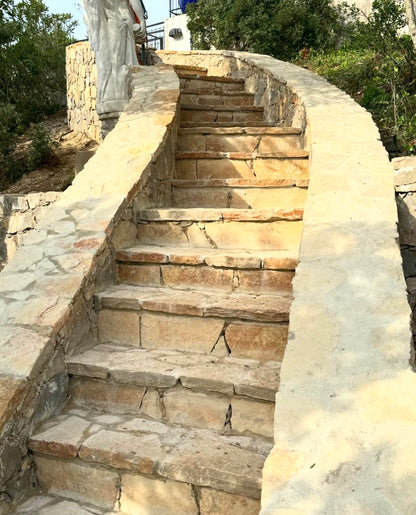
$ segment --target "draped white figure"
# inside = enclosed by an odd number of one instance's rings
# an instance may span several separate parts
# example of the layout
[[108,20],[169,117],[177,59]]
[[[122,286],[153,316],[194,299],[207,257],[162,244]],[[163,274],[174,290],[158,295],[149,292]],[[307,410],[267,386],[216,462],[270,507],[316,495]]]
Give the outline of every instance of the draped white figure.
[[136,52],[136,43],[144,43],[146,36],[145,11],[141,0],[83,0],[83,4],[86,14],[86,23],[90,43],[95,53],[97,68],[97,95],[96,104],[97,112],[102,118],[115,116],[122,111],[129,98],[129,66],[138,64]]

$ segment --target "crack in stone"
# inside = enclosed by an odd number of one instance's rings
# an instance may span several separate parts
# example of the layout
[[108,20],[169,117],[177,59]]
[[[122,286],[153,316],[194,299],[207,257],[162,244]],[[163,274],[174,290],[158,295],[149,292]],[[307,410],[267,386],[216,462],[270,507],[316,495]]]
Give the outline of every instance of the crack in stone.
[[203,234],[210,245],[211,247],[216,249],[218,248],[216,244],[209,236],[206,231],[206,229],[204,225],[200,224],[198,224],[198,227],[199,229]]

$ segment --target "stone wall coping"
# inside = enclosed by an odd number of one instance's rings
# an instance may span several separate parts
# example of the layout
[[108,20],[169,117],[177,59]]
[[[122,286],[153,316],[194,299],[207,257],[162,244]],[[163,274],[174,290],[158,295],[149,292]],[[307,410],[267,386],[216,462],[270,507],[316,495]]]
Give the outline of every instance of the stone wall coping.
[[305,113],[297,119],[306,127],[308,148],[310,152],[310,186],[304,214],[304,226],[299,263],[294,281],[294,299],[290,316],[290,335],[281,370],[280,390],[276,397],[275,446],[265,465],[263,478],[262,515],[343,515],[347,513],[375,515],[412,513],[416,510],[413,489],[416,479],[416,376],[411,368],[410,315],[397,237],[397,212],[394,195],[393,169],[370,115],[347,95],[320,77],[296,66],[265,56],[228,51],[219,53],[223,59],[236,59],[234,76],[238,78],[239,63],[275,78],[293,92]]
[[[91,301],[100,271],[112,252],[112,235],[128,204],[144,185],[152,169],[154,161],[163,150],[172,127],[176,127],[176,113],[179,94],[179,81],[171,66],[160,65],[155,67],[132,67],[134,92],[130,102],[116,126],[84,168],[74,179],[73,183],[47,211],[33,232],[27,236],[22,246],[0,274],[0,401],[0,459],[4,454],[8,443],[3,434],[13,434],[13,416],[20,412],[20,417],[30,418],[27,405],[22,413],[28,392],[36,390],[41,371],[45,369],[58,346],[64,347],[68,321],[74,314],[79,303]],[[0,486],[13,474],[0,463]],[[16,421],[23,439],[31,429],[21,430],[21,421]],[[62,349],[70,353],[72,349]]]

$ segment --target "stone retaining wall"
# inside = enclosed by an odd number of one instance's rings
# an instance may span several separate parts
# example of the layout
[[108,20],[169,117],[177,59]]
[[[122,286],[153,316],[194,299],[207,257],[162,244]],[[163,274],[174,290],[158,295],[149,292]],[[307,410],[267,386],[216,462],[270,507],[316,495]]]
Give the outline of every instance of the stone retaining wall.
[[96,82],[97,78],[96,71],[95,56],[88,41],[82,41],[66,47],[67,98],[68,124],[71,130],[83,134],[93,140],[101,143],[101,123],[99,119],[95,108],[96,96]]
[[[294,282],[294,297],[290,317],[290,337],[282,364],[280,390],[276,398],[275,427],[275,446],[265,465],[263,476],[262,515],[343,515],[347,513],[380,515],[412,513],[416,510],[413,489],[416,479],[415,441],[416,425],[416,377],[410,363],[411,352],[410,315],[397,240],[397,213],[394,195],[393,170],[370,115],[348,96],[321,78],[303,69],[265,56],[233,52],[170,54],[165,52],[160,55],[165,62],[204,66],[211,72],[238,78],[250,74],[249,87],[259,97],[270,99],[269,109],[273,110],[281,124],[293,123],[306,128],[305,146],[311,153],[310,186],[304,216],[304,228],[298,265]],[[276,91],[265,91],[264,84],[280,84]]]
[[26,195],[20,195],[6,194],[0,195],[0,271],[13,256],[27,234],[32,230],[43,215],[48,206],[54,203],[60,196],[60,192],[47,192],[45,193],[33,193]]
[[[160,66],[133,69],[133,96],[117,125],[72,184],[48,210],[0,274],[0,513],[5,513],[13,502],[36,480],[31,456],[27,453],[27,440],[35,425],[58,412],[67,400],[67,375],[64,357],[96,343],[96,317],[93,303],[94,293],[114,279],[114,247],[128,244],[136,235],[135,218],[137,210],[163,202],[164,195],[170,195],[169,183],[174,167],[177,109],[179,94],[179,82],[172,67]],[[152,182],[162,185],[160,197],[154,199]]]

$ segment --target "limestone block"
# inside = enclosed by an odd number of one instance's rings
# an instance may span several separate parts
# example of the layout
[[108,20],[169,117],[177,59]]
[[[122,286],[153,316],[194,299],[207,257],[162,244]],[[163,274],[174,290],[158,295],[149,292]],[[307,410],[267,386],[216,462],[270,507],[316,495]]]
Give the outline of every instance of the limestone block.
[[270,402],[266,402],[254,401],[242,398],[234,398],[232,401],[232,420],[231,418],[232,429],[237,432],[242,434],[246,433],[260,435],[267,438],[273,438],[274,414],[274,403]]
[[232,356],[245,358],[256,359],[263,361],[274,360],[281,361],[283,357],[288,335],[288,326],[285,324],[259,324],[239,323],[235,322],[228,325],[225,332],[226,341],[231,350]]
[[140,317],[137,311],[114,310],[104,309],[99,312],[98,319],[98,338],[99,342],[103,343],[107,342],[138,346],[140,345]]
[[48,458],[41,456],[36,456],[35,461],[37,468],[38,479],[42,488],[49,493],[66,497],[79,501],[93,504],[106,509],[112,510],[115,506],[117,498],[119,477],[117,473],[106,469],[86,465],[76,460],[67,461]]
[[214,134],[205,136],[206,142],[206,151],[225,152],[254,152],[259,141],[259,137],[248,135],[223,135]]
[[302,159],[290,158],[284,159],[262,158],[258,158],[253,161],[253,174],[259,179],[284,178],[288,177],[293,178],[309,178],[309,163],[307,159]]
[[165,453],[158,435],[152,434],[135,434],[124,432],[115,431],[108,429],[101,429],[83,442],[79,451],[79,457],[84,460],[100,463],[127,470],[132,470],[147,475],[152,475],[156,465],[156,460],[162,460]]
[[119,264],[117,268],[118,280],[121,282],[128,284],[134,284],[146,286],[161,286],[161,271],[159,266],[149,265],[135,265]]
[[184,231],[180,224],[168,222],[169,223],[140,223],[138,229],[138,241],[144,244],[150,244],[174,246],[188,246],[188,240]]
[[214,318],[206,319],[198,317],[186,316],[178,316],[159,314],[143,313],[141,321],[141,343],[144,348],[157,348],[180,349],[198,352],[210,352],[219,337],[223,327],[223,321]]
[[[200,179],[219,178],[253,178],[256,176],[253,172],[250,160],[222,159],[201,159],[197,161],[196,178]],[[186,177],[192,179],[196,177]],[[269,178],[267,177],[259,177],[260,178]],[[181,178],[185,179],[185,177],[177,177]]]
[[260,502],[259,500],[239,495],[233,495],[222,491],[205,488],[200,488],[200,515],[258,515],[260,508]]
[[256,270],[248,271],[240,270],[238,273],[238,286],[237,290],[246,293],[276,293],[280,291],[292,291],[292,280],[294,276],[294,272],[288,271],[264,270]]
[[175,388],[166,392],[163,397],[167,420],[170,422],[192,427],[211,428],[220,431],[224,428],[227,412],[230,404],[230,400],[224,396],[191,391],[183,388]]
[[[226,189],[212,188],[173,188],[172,193],[172,206],[192,208],[203,207],[221,208],[228,207],[229,201],[229,196]],[[235,208],[240,206],[231,206]]]
[[146,391],[146,388],[119,383],[114,383],[107,381],[92,380],[85,378],[72,377],[70,381],[70,389],[71,403],[76,406],[87,407],[109,411],[113,413],[139,413]]
[[29,229],[33,229],[35,224],[35,220],[34,215],[32,211],[28,211],[24,212],[17,212],[12,215],[9,220],[7,231],[9,234],[13,234],[25,231]]
[[146,515],[176,515],[180,513],[182,515],[197,515],[199,511],[190,485],[184,483],[151,479],[140,476],[128,474],[124,474],[122,478],[120,503],[122,512],[127,514],[136,515],[139,513],[146,513]]
[[227,291],[232,292],[233,274],[232,270],[216,269],[206,266],[200,267],[195,267],[168,265],[164,265],[161,269],[164,285],[174,289],[195,289]]

